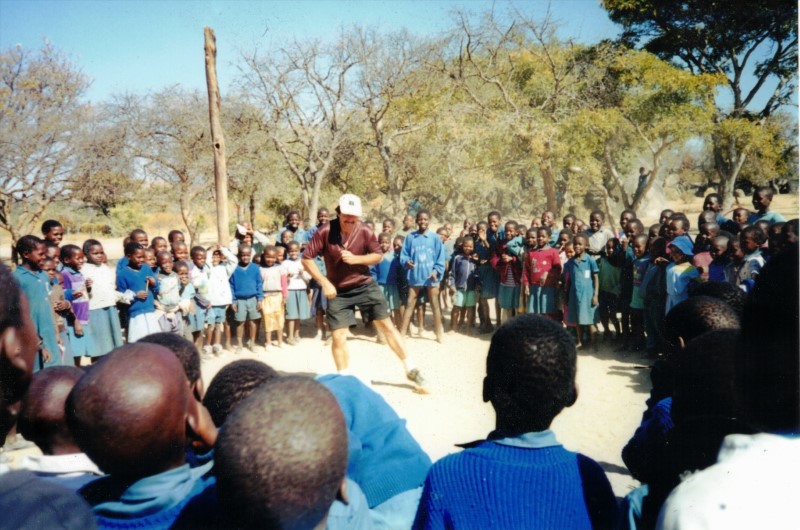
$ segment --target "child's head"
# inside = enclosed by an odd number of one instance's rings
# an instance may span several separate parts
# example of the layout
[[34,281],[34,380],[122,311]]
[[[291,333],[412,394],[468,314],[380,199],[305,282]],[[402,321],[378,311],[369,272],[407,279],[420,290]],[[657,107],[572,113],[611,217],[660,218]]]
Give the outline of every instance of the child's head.
[[450,237],[453,231],[453,227],[451,223],[447,222],[445,224],[444,222],[443,228],[446,230],[448,239]]
[[273,246],[268,246],[263,249],[262,255],[262,265],[266,267],[271,267],[275,265],[277,261],[277,249]]
[[629,219],[624,230],[626,236],[630,241],[636,236],[643,233],[644,229],[643,223],[639,220],[634,218],[635,219]]
[[743,254],[746,255],[750,254],[756,251],[766,242],[767,238],[766,234],[757,226],[747,226],[739,234],[740,247]]
[[525,242],[528,247],[533,248],[538,246],[537,239],[537,228],[531,228],[526,232],[525,237]]
[[378,235],[377,239],[382,252],[385,253],[389,251],[391,247],[391,234],[388,232],[383,232]]
[[185,238],[183,232],[180,230],[174,229],[176,230],[171,230],[168,234],[168,240],[173,249],[175,248],[175,242],[180,241],[185,243]]
[[301,220],[300,212],[296,210],[291,210],[293,211],[288,212],[286,218],[286,226],[289,227],[293,232],[300,226]]
[[563,247],[563,252],[564,252],[567,259],[572,259],[575,255],[575,251],[574,246],[572,242],[567,242]]
[[436,233],[439,237],[442,243],[444,243],[448,238],[449,237],[447,229],[444,226],[437,229]]
[[746,208],[736,208],[733,212],[733,220],[741,226],[747,224],[750,213]]
[[279,373],[262,361],[247,359],[235,361],[223,367],[213,378],[203,399],[203,403],[209,412],[214,424],[218,427],[222,427],[228,416],[235,408],[258,388],[269,381],[279,377]]
[[190,279],[189,266],[187,262],[183,261],[177,261],[174,265],[174,270],[178,276],[181,285],[185,286],[190,283]]
[[61,247],[60,257],[63,264],[72,268],[77,271],[79,271],[85,262],[85,256],[81,248],[73,244],[69,244]]
[[300,256],[300,245],[297,241],[293,241],[289,243],[287,248],[289,259],[294,260],[298,260]]
[[281,242],[283,245],[288,247],[289,243],[293,241],[294,239],[294,233],[289,230],[284,230],[281,234]]
[[478,225],[476,224],[472,224],[468,227],[467,231],[470,236],[474,236],[477,235],[478,229]]
[[660,237],[660,232],[663,225],[659,224],[654,224],[649,227],[648,232],[648,237],[649,237],[651,241],[659,237]]
[[62,224],[56,220],[49,219],[49,220],[44,221],[41,227],[41,231],[45,240],[51,241],[59,246],[63,238],[64,232]]
[[575,257],[581,257],[584,253],[589,244],[589,238],[583,234],[579,234],[574,237],[572,243]]
[[245,245],[241,244],[238,250],[238,256],[240,265],[247,266],[251,262],[252,258],[252,249],[249,245]]
[[711,240],[709,251],[711,255],[712,259],[716,261],[725,259],[727,257],[730,238],[729,237],[720,235],[715,237]]
[[558,246],[561,247],[571,242],[574,235],[571,229],[565,228],[560,231],[558,241]]
[[501,214],[497,211],[490,211],[487,216],[487,232],[493,233],[497,232],[500,226]]
[[45,245],[44,241],[33,235],[25,235],[18,239],[15,249],[17,254],[24,264],[34,271],[40,270],[44,260],[46,258]]
[[202,401],[204,392],[201,370],[201,363],[200,354],[194,343],[178,334],[171,332],[158,332],[146,336],[136,341],[140,343],[157,344],[169,349],[176,357],[180,362],[187,380],[194,394],[198,401]]
[[703,211],[710,211],[715,214],[722,210],[722,203],[720,195],[717,193],[710,193],[705,196],[703,206]]
[[410,230],[413,226],[414,222],[414,218],[410,215],[409,216],[408,214],[403,217],[402,224],[404,230]]
[[487,372],[483,387],[483,400],[491,402],[497,414],[497,426],[499,430],[511,429],[518,432],[508,432],[507,435],[547,430],[554,419],[564,408],[573,405],[578,397],[575,384],[576,362],[575,342],[569,334],[560,324],[536,315],[526,314],[512,319],[503,324],[492,337],[487,359]]
[[462,226],[464,229],[468,229],[472,224],[474,224],[472,220],[469,218],[465,218],[462,224]]
[[416,218],[416,222],[419,232],[425,232],[428,228],[430,220],[430,212],[426,209],[420,209],[417,213]]
[[60,253],[60,247],[54,242],[50,240],[43,240],[45,247],[45,253],[46,257],[54,260],[57,264],[61,264]]
[[275,379],[259,387],[229,415],[215,449],[215,463],[217,467],[217,490],[221,506],[230,517],[235,526],[247,528],[315,528],[324,520],[344,482],[348,455],[348,436],[345,421],[336,399],[321,383],[306,377],[290,376]]
[[169,245],[166,239],[160,236],[157,236],[152,239],[150,246],[157,253],[164,250],[169,250]]
[[221,263],[223,259],[222,251],[218,248],[212,246],[207,248],[207,252],[211,252],[211,263],[214,268]]
[[763,186],[756,189],[753,195],[752,200],[753,206],[757,212],[764,212],[768,210],[773,199],[773,191],[771,187],[767,186]]
[[41,267],[41,271],[45,273],[52,284],[58,283],[57,276],[58,278],[57,270],[57,266],[56,261],[48,257],[43,260]]
[[649,248],[649,252],[652,260],[659,258],[666,258],[667,243],[667,239],[660,237],[650,240]]
[[669,209],[666,209],[662,210],[659,216],[659,223],[662,225],[666,225],[671,217],[675,212],[673,210]]
[[277,256],[277,261],[279,264],[283,262],[286,258],[286,248],[281,246],[277,247],[276,246]]
[[174,269],[174,263],[173,257],[171,253],[167,251],[161,251],[156,254],[156,263],[159,268],[163,273],[168,275],[172,273]]
[[735,237],[730,239],[728,245],[728,250],[727,254],[734,263],[740,263],[743,259],[745,254],[742,251],[739,238]]
[[800,221],[796,218],[788,221],[783,225],[781,230],[782,240],[781,246],[784,248],[797,245],[798,241],[798,235],[800,232]]
[[551,210],[547,210],[542,213],[541,218],[541,226],[550,228],[554,225],[555,221],[555,215]]
[[392,234],[394,233],[396,224],[394,220],[388,218],[383,220],[382,227],[382,232],[385,233]]
[[507,241],[512,239],[516,236],[518,224],[515,221],[511,220],[505,223],[504,227],[505,233],[505,237]]
[[638,234],[632,239],[632,243],[634,255],[638,258],[643,257],[647,252],[647,248],[649,240],[647,236],[643,234]]
[[172,243],[172,251],[174,259],[177,261],[179,260],[184,261],[189,259],[189,247],[183,240],[177,240]]
[[575,230],[573,229],[576,219],[575,215],[571,214],[568,214],[562,218],[562,228],[566,229]]
[[621,212],[619,220],[620,227],[623,232],[627,232],[626,231],[629,221],[636,219],[636,212],[630,209],[626,209]]
[[[458,238],[461,239],[461,251],[465,256],[469,256],[473,253],[474,249],[474,242],[472,238],[468,237]],[[459,245],[458,240],[455,245],[457,246]]]
[[392,246],[395,253],[399,253],[401,250],[403,246],[404,241],[404,237],[402,236],[397,236],[393,239]]
[[192,263],[197,267],[202,270],[206,263],[207,258],[207,254],[205,248],[201,246],[193,246],[190,253]]
[[698,216],[698,229],[702,229],[703,226],[708,223],[716,222],[716,215],[714,211],[708,210],[702,210]]
[[674,239],[687,233],[690,227],[688,219],[683,213],[676,213],[671,216],[667,224],[668,236],[670,239]]
[[130,242],[135,242],[141,245],[143,248],[148,246],[149,242],[148,241],[148,236],[146,232],[142,229],[137,228],[131,231],[128,237]]
[[102,245],[98,240],[92,239],[87,239],[83,245],[83,251],[87,261],[91,264],[96,265],[101,265],[107,263],[107,258]]
[[137,270],[141,268],[145,261],[145,254],[144,247],[137,242],[131,241],[125,245],[124,252],[125,256],[128,260],[128,266],[133,269]]
[[699,229],[699,235],[698,237],[706,241],[709,241],[718,235],[720,231],[720,225],[713,221],[703,224]]
[[589,219],[589,225],[592,232],[597,232],[601,228],[605,218],[605,214],[600,210],[595,210],[591,212]]
[[688,342],[708,331],[716,329],[739,329],[740,321],[739,316],[736,311],[722,300],[706,296],[692,296],[676,305],[665,315],[665,334],[668,341],[677,349],[683,349]]
[[56,366],[47,368],[34,374],[26,396],[23,400],[18,421],[18,431],[28,440],[36,444],[45,455],[58,455],[75,454],[81,452],[67,426],[65,415],[65,406],[67,398],[72,389],[84,373],[80,368],[69,366]]
[[767,231],[768,245],[771,256],[774,255],[782,249],[783,239],[782,233],[785,222],[779,222],[770,226]]
[[157,265],[156,258],[156,254],[154,250],[147,246],[144,250],[144,261],[151,269],[155,270]]
[[328,207],[322,207],[318,209],[316,218],[319,225],[324,225],[328,223],[330,218],[330,213]]
[[621,251],[621,241],[617,238],[610,238],[606,243],[604,249],[605,254],[608,258],[617,254]]
[[69,395],[66,408],[67,424],[78,445],[101,470],[115,478],[129,483],[182,466],[185,461],[185,448],[190,429],[205,440],[208,424],[203,418],[199,404],[193,397],[181,364],[173,352],[163,346],[144,343],[135,343],[120,347],[108,354],[79,380]]
[[755,226],[761,230],[765,235],[765,237],[768,233],[770,227],[770,223],[768,221],[761,219],[763,220],[759,220],[753,225]]
[[669,244],[670,256],[673,262],[677,264],[681,264],[691,260],[694,254],[692,244],[688,238],[680,237],[672,240]]

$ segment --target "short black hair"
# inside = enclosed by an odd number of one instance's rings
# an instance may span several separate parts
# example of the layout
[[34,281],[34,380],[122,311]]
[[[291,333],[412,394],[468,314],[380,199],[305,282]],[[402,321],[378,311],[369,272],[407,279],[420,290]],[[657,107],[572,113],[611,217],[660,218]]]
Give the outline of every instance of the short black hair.
[[669,217],[669,221],[677,221],[682,223],[682,227],[687,231],[691,229],[691,224],[689,218],[682,212],[676,212]]
[[81,248],[76,245],[72,244],[69,244],[61,246],[60,251],[60,259],[63,263],[67,260],[72,258],[77,252],[82,252]]
[[431,214],[429,210],[424,208],[422,208],[417,211],[415,218],[419,218],[420,215],[427,215],[430,219]]
[[537,235],[539,231],[543,231],[549,236],[550,236],[552,232],[550,228],[545,226],[541,226],[539,227],[534,228],[536,229],[531,229],[526,232],[531,233],[529,232],[534,231]]
[[[574,340],[562,326],[549,319],[537,315],[525,314],[508,320],[493,335],[487,358],[487,373],[485,387],[489,394],[484,397],[492,400],[495,407],[508,406],[523,413],[537,430],[546,430],[561,410],[575,401],[576,348]],[[499,389],[509,396],[509,404],[494,403]]]
[[[704,296],[718,299],[724,302],[729,306],[741,317],[746,299],[745,293],[738,287],[728,282],[710,281],[698,283],[693,289],[689,291],[689,297],[700,296]],[[729,239],[725,238],[727,243]]]
[[136,251],[140,250],[144,250],[144,247],[140,244],[134,241],[132,241],[124,245],[124,256],[132,256]]
[[98,245],[102,247],[102,243],[99,241],[95,239],[86,239],[82,245],[82,249],[85,255],[88,256],[92,247]]
[[174,229],[169,232],[167,237],[169,242],[172,243],[174,242],[176,236],[181,235],[179,236],[184,236],[183,232],[180,230]]
[[175,333],[169,332],[158,332],[146,336],[138,340],[139,343],[148,343],[161,345],[172,351],[180,361],[188,381],[193,384],[201,378],[201,365],[200,354],[193,342]]
[[600,218],[604,220],[605,218],[605,213],[601,210],[597,209],[599,210],[595,210],[591,211],[590,216],[596,215],[600,217]]
[[41,231],[43,235],[47,234],[54,228],[59,228],[57,227],[63,228],[62,224],[57,220],[49,219],[45,220],[41,226]]
[[714,329],[739,329],[740,319],[736,311],[722,300],[706,296],[695,296],[687,299],[674,306],[665,316],[665,335],[675,345],[679,336],[686,343],[704,333]]
[[270,366],[260,361],[245,359],[233,362],[223,367],[212,380],[205,395],[203,402],[216,426],[221,427],[233,409],[259,387],[280,375]]
[[754,192],[754,196],[756,193],[760,193],[763,197],[767,198],[771,201],[773,199],[774,195],[774,190],[769,186],[760,186],[762,187],[758,187]]
[[574,236],[574,232],[569,228],[562,228],[559,233],[559,238],[561,235]]
[[742,229],[739,235],[739,240],[746,236],[752,237],[755,242],[760,246],[764,244],[767,240],[767,236],[765,232],[759,227],[755,225],[751,225]]
[[135,237],[139,235],[143,235],[147,236],[147,232],[140,228],[135,228],[137,229],[134,229],[130,232],[129,237],[131,239],[135,239]]
[[389,240],[391,238],[391,234],[390,234],[386,232],[382,232],[377,235],[378,242],[379,241],[383,239]]
[[151,248],[155,248],[157,240],[158,241],[163,240],[166,245],[167,241],[164,237],[160,236],[155,236],[150,242],[150,246]]
[[290,376],[274,380],[260,387],[231,414],[215,445],[215,458],[217,473],[217,490],[221,506],[238,528],[313,528],[327,515],[345,476],[348,456],[348,435],[343,415],[335,398],[322,384],[308,377]]
[[179,269],[183,269],[190,270],[189,264],[186,261],[180,260],[175,262],[174,261],[173,270],[177,272]]
[[15,249],[19,257],[21,257],[26,253],[34,251],[39,245],[44,244],[43,240],[33,235],[27,235],[20,237],[17,241]]
[[190,251],[190,255],[193,259],[197,254],[203,253],[201,254],[206,254],[206,250],[204,247],[200,246],[193,246]]
[[487,219],[491,217],[496,217],[501,218],[501,215],[499,211],[493,210],[487,214]]

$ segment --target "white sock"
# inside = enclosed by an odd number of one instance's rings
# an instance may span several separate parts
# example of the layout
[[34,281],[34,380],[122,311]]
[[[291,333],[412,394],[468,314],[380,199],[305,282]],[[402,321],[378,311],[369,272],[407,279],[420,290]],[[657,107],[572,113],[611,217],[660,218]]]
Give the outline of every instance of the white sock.
[[406,372],[407,373],[415,369],[416,367],[414,363],[411,359],[407,357],[407,358],[402,361]]
[[351,375],[349,368],[343,368],[345,369],[338,370],[337,374],[338,373],[340,375]]

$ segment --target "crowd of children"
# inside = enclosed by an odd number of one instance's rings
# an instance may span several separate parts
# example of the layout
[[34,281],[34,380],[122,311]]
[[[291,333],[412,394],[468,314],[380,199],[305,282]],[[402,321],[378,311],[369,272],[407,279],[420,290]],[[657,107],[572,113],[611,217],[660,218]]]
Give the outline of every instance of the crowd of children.
[[[406,217],[398,234],[392,220],[383,221],[370,271],[390,311],[389,325],[409,334],[413,316],[431,304],[436,338],[443,341],[442,311],[452,296],[451,331],[493,331],[482,395],[496,410],[496,429],[485,438],[433,464],[397,415],[377,393],[351,376],[282,377],[260,361],[238,361],[221,370],[205,393],[200,376],[200,352],[213,355],[233,346],[258,351],[259,328],[264,330],[264,346],[297,344],[300,321],[326,315],[325,279],[301,260],[301,250],[328,222],[328,210],[320,209],[317,225],[305,231],[295,211],[274,238],[240,225],[233,246],[188,247],[179,231],[149,240],[144,230],[133,230],[124,245],[124,257],[112,269],[100,242],[91,238],[81,245],[61,244],[65,230],[56,220],[42,226],[43,237],[20,237],[15,250],[22,261],[13,273],[0,264],[0,277],[11,284],[0,292],[0,432],[4,437],[19,412],[19,431],[42,450],[43,456],[25,460],[26,472],[0,473],[0,509],[12,514],[0,527],[48,527],[56,520],[87,528],[185,528],[270,527],[315,528],[690,528],[698,519],[731,528],[757,521],[741,492],[758,499],[768,527],[782,528],[794,519],[787,494],[797,482],[796,445],[786,433],[798,434],[798,219],[786,221],[770,209],[772,190],[760,187],[753,195],[754,212],[723,216],[718,195],[707,195],[694,238],[687,215],[666,209],[648,230],[630,209],[621,214],[617,232],[604,226],[605,214],[593,210],[587,225],[570,213],[557,229],[552,212],[545,212],[527,227],[491,211],[485,223],[466,221],[455,239],[446,225],[432,233],[428,210]],[[554,418],[578,399],[575,377],[578,347],[599,344],[601,339],[623,351],[644,351],[655,360],[651,370],[652,389],[641,424],[621,454],[632,474],[643,483],[618,506],[601,465],[560,445],[550,427]],[[84,356],[92,361],[87,372],[71,367]],[[747,473],[748,481],[737,480],[731,470]],[[704,470],[683,483],[685,471]],[[319,338],[328,333],[319,318]]]

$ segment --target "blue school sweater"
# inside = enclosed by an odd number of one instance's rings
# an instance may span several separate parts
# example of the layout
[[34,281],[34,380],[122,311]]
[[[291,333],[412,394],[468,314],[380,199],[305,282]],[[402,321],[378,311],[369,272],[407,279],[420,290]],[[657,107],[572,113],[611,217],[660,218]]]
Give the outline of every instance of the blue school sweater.
[[383,254],[382,261],[370,268],[371,277],[376,280],[379,285],[396,285],[398,277],[402,270],[399,258],[399,256],[392,250]]
[[240,265],[237,266],[229,280],[234,301],[248,299],[255,296],[259,302],[263,299],[263,284],[259,268],[256,264],[251,262],[248,266],[244,268]]
[[491,529],[572,529],[611,528],[616,517],[616,500],[604,472],[596,462],[584,456],[567,450],[558,444],[542,447],[518,447],[490,441],[483,441],[465,451],[447,456],[435,463],[428,474],[414,525],[414,529]]
[[[147,278],[152,276],[153,280],[158,280],[150,267],[146,265],[142,265],[140,269],[137,270],[127,266],[118,271],[116,281],[117,291],[124,293],[127,289],[135,294],[127,313],[131,319],[141,314],[155,311],[154,300],[155,294],[159,293],[157,281],[154,288],[147,289]],[[147,298],[142,300],[135,296],[138,291],[147,291]]]
[[[412,287],[431,286],[437,286],[444,276],[446,261],[446,252],[439,236],[430,230],[426,230],[423,234],[418,231],[413,232],[406,237],[401,253],[400,262],[405,269],[408,285]],[[409,260],[414,263],[414,269],[409,269],[405,266]],[[436,281],[432,281],[430,278],[432,271],[436,271]]]

